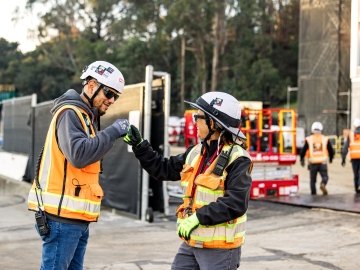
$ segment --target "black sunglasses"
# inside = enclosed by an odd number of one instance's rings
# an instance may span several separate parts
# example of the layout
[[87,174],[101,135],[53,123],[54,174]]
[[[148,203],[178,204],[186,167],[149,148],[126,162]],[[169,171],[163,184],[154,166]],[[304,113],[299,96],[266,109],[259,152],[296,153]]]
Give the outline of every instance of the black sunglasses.
[[206,119],[206,115],[193,114],[193,122],[196,123],[198,119]]
[[115,92],[111,90],[107,87],[103,85],[102,87],[104,94],[107,99],[110,99],[114,97],[115,102],[119,97],[119,95],[115,93]]

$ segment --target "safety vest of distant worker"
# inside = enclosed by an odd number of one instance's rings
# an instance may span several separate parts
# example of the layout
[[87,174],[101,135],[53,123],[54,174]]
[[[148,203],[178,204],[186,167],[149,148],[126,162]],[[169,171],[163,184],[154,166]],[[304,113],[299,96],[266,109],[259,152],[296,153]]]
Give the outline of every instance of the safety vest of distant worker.
[[[71,105],[65,105],[56,112],[51,122],[44,146],[38,178],[42,191],[42,199],[44,204],[45,212],[54,215],[66,218],[82,220],[92,222],[98,219],[100,212],[100,205],[103,195],[103,191],[99,184],[100,160],[81,169],[77,168],[70,164],[62,153],[57,142],[56,135],[56,127],[57,119],[61,112],[67,109],[71,109],[75,111],[87,135],[91,138],[95,136],[95,129],[91,123],[89,115],[85,111],[78,107]],[[28,197],[28,206],[29,210],[38,211],[38,203],[35,192],[36,185],[34,181]]]
[[[178,207],[177,211],[178,223],[183,219],[197,210],[197,209],[216,201],[220,197],[224,197],[224,187],[227,174],[226,169],[221,176],[212,173],[216,165],[218,158],[215,159],[204,172],[196,176],[196,174],[201,163],[201,144],[197,144],[188,154],[181,175],[181,186],[183,190],[183,204]],[[245,235],[245,226],[247,218],[246,213],[244,215],[231,221],[211,226],[200,225],[191,233],[190,238],[187,242],[190,246],[202,248],[213,248],[230,249],[238,247],[244,243]],[[234,145],[230,155],[228,165],[232,163],[237,158],[241,156],[246,156],[250,158],[249,154],[239,145]],[[232,146],[225,145],[221,151],[228,151]]]
[[306,154],[307,157],[310,164],[317,164],[326,163],[328,159],[328,153],[327,149],[328,139],[327,137],[321,134],[313,134],[310,136],[306,137],[306,140],[308,144],[308,150]]
[[360,159],[360,134],[358,133],[350,132],[349,137],[349,151],[350,159]]

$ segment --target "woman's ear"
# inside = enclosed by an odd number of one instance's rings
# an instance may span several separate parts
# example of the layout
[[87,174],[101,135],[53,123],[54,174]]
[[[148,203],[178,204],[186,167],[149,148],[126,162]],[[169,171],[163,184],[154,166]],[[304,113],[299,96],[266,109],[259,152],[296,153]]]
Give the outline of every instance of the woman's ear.
[[212,130],[216,130],[216,123],[211,117],[210,119],[210,126]]

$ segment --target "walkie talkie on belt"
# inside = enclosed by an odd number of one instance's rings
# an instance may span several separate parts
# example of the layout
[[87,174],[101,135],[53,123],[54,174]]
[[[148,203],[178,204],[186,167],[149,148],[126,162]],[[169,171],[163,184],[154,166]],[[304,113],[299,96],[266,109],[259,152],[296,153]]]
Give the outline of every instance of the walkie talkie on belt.
[[35,213],[35,218],[37,226],[40,236],[44,236],[48,234],[50,231],[47,221],[45,213],[40,207]]
[[40,166],[40,163],[44,148],[43,148],[39,156],[37,163],[34,181],[36,185],[35,189],[35,193],[37,200],[38,205],[38,209],[35,213],[35,218],[37,226],[40,236],[45,236],[49,234],[50,230],[49,226],[48,225],[46,215],[44,210],[44,206],[42,198],[42,191],[38,178]]

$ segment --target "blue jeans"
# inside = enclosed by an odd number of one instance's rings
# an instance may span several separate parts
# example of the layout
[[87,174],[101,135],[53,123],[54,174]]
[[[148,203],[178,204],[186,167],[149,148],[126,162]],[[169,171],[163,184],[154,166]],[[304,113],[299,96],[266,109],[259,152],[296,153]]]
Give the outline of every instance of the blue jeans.
[[[51,220],[47,220],[50,228],[50,233],[45,236],[41,236],[43,242],[42,247],[42,260],[40,270],[82,270],[85,252],[89,235],[89,224],[67,224]],[[37,225],[35,225],[37,232],[38,230]]]

